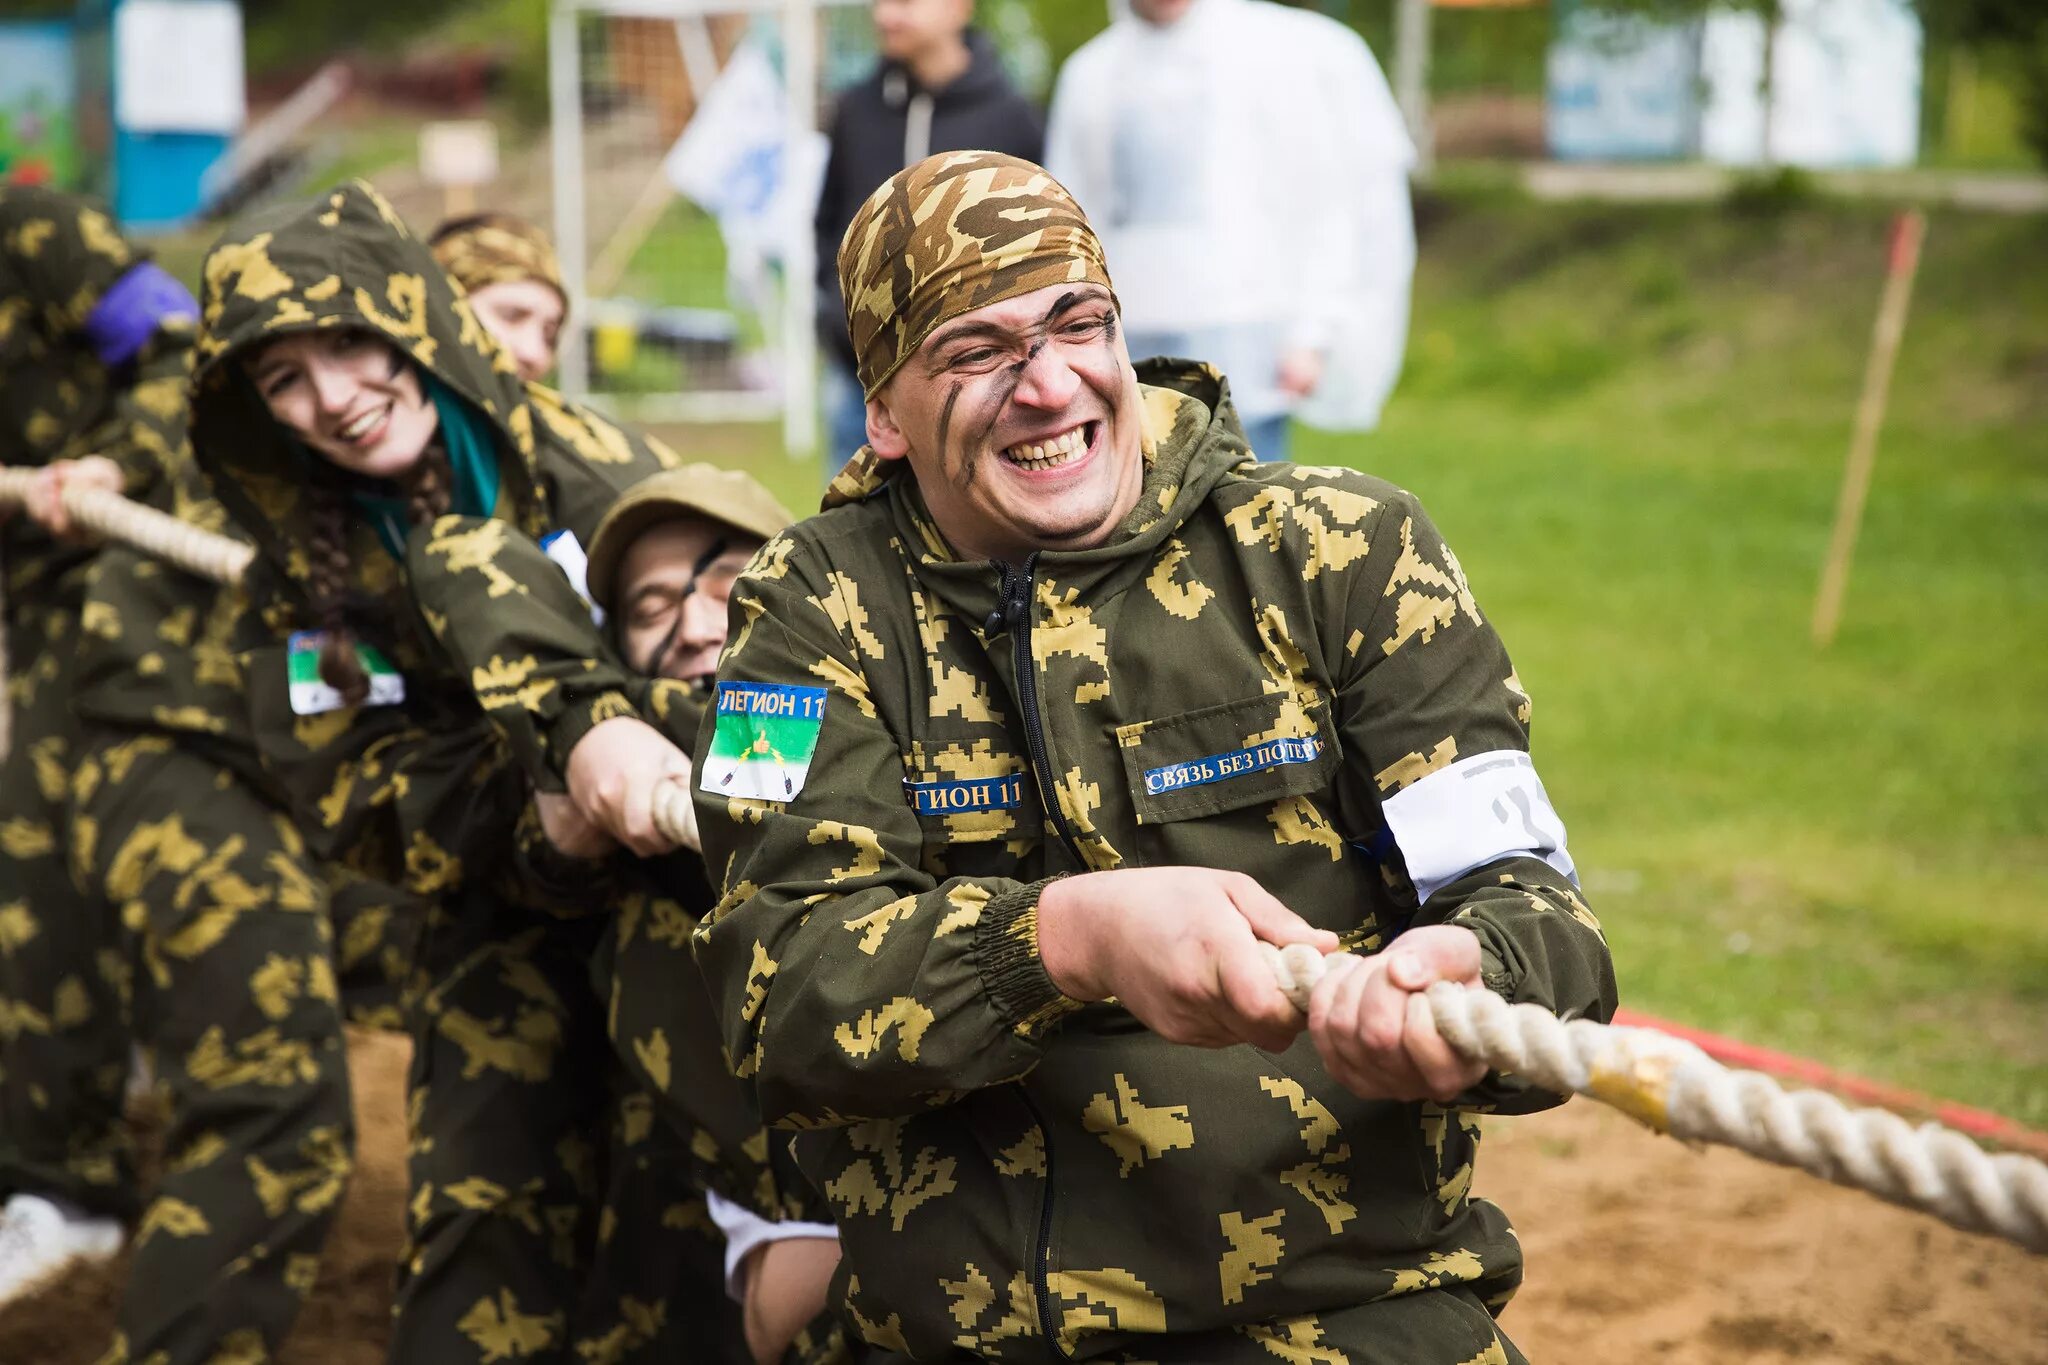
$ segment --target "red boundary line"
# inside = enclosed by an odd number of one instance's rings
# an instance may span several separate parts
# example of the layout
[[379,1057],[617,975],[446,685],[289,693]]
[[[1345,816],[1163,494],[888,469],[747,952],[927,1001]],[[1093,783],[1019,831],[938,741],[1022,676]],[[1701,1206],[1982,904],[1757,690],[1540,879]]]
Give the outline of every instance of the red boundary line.
[[1934,1120],[1959,1131],[2006,1148],[2048,1158],[2048,1132],[2034,1131],[2004,1116],[1835,1070],[1814,1061],[1657,1018],[1627,1009],[1616,1010],[1615,1024],[1656,1030],[1690,1042],[1718,1061],[1827,1091],[1855,1101]]

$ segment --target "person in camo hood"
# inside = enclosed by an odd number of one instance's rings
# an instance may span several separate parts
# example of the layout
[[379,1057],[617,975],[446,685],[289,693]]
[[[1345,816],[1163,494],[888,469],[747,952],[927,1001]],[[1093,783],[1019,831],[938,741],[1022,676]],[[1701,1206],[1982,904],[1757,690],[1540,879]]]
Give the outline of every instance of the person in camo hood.
[[134,1213],[134,1177],[117,1142],[101,1140],[120,1125],[127,1040],[114,990],[98,969],[103,923],[78,897],[66,868],[68,784],[83,747],[73,704],[87,581],[100,547],[72,532],[60,493],[69,484],[169,503],[169,473],[184,460],[185,389],[198,310],[190,295],[87,201],[40,187],[0,186],[0,465],[40,470],[26,510],[0,509],[0,633],[8,663],[0,712],[0,887],[0,1201],[0,1304],[78,1259],[104,1259],[119,1249],[121,1219]]
[[[231,647],[264,784],[313,849],[429,902],[409,1101],[416,1133],[392,1358],[444,1362],[565,1348],[590,1252],[598,1171],[578,1133],[603,1097],[602,1079],[563,1062],[588,1045],[563,1007],[560,982],[581,976],[582,962],[553,957],[516,880],[504,875],[529,790],[471,690],[473,678],[447,664],[412,596],[406,554],[458,563],[513,532],[566,544],[587,539],[619,490],[675,461],[672,455],[521,379],[425,247],[374,191],[359,182],[242,222],[208,253],[193,408],[193,452],[231,515],[259,545],[247,590],[260,605]],[[504,1089],[520,1092],[520,1111],[552,1121],[508,1128],[483,1121]],[[527,686],[519,661],[494,661],[492,705],[517,698]],[[436,537],[429,524],[449,512],[476,519],[469,536]],[[506,576],[495,585],[514,598],[531,587]]]
[[539,381],[553,368],[559,334],[567,315],[567,296],[552,243],[539,228],[507,213],[485,213],[450,219],[436,228],[429,241],[437,261],[464,290],[482,325],[512,354],[521,378]]
[[[767,545],[734,589],[730,643],[694,772],[705,855],[725,892],[697,939],[733,1060],[772,1125],[804,1129],[799,1154],[832,1203],[843,1241],[848,1316],[865,1338],[922,1360],[1495,1362],[1520,1359],[1495,1320],[1521,1278],[1521,1253],[1500,1209],[1470,1195],[1479,1110],[1532,1111],[1559,1100],[1459,1060],[1414,1007],[1419,991],[1446,978],[1597,1020],[1616,1005],[1610,958],[1528,754],[1529,699],[1452,554],[1410,493],[1353,471],[1254,462],[1218,372],[1190,361],[1128,361],[1106,265],[1081,209],[1040,167],[989,152],[933,156],[880,186],[851,225],[838,258],[868,406],[869,445],[836,479],[824,512]],[[1274,984],[1261,944],[1342,948],[1304,1018]]]

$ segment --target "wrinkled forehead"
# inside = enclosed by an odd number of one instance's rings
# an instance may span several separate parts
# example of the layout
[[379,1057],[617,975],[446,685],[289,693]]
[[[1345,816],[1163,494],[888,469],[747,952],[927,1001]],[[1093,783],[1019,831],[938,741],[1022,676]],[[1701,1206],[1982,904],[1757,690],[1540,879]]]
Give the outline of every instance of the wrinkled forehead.
[[664,581],[687,575],[715,551],[715,562],[741,562],[765,543],[758,537],[697,511],[678,508],[675,513],[651,524],[634,538],[619,561],[618,577],[619,597],[628,598],[637,587],[659,575]]
[[1023,340],[1037,334],[1072,312],[1094,305],[1114,306],[1114,297],[1106,287],[1083,280],[1052,284],[975,308],[938,326],[919,348],[920,358],[935,359],[939,352],[951,344],[971,338]]

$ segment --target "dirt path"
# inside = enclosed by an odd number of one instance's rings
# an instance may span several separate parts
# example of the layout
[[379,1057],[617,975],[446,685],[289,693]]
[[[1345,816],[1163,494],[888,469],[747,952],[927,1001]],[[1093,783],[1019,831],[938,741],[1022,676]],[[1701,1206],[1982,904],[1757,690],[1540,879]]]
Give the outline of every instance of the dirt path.
[[[2048,1365],[2048,1262],[2001,1243],[1952,1232],[1933,1221],[1724,1150],[1697,1154],[1673,1141],[1652,1137],[1608,1110],[1577,1101],[1560,1112],[1494,1124],[1485,1143],[1479,1186],[1514,1214],[1529,1257],[1529,1280],[1503,1322],[1533,1361],[1727,1365],[1797,1361],[1833,1365]],[[351,1058],[360,1112],[361,1162],[318,1288],[283,1359],[292,1365],[376,1365],[380,1360],[404,1186],[403,1041],[386,1035],[355,1035]],[[0,1313],[0,1364],[92,1365],[103,1348],[123,1267],[118,1262]]]

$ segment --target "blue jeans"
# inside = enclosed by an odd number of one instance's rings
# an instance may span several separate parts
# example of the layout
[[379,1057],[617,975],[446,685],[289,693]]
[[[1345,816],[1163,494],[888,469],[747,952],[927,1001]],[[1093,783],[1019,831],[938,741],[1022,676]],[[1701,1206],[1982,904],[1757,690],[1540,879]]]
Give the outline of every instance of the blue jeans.
[[1290,416],[1283,412],[1260,418],[1245,419],[1243,423],[1248,443],[1258,459],[1265,462],[1288,460]]
[[867,441],[865,422],[865,402],[858,378],[828,354],[820,357],[819,374],[824,418],[823,481],[828,483]]

